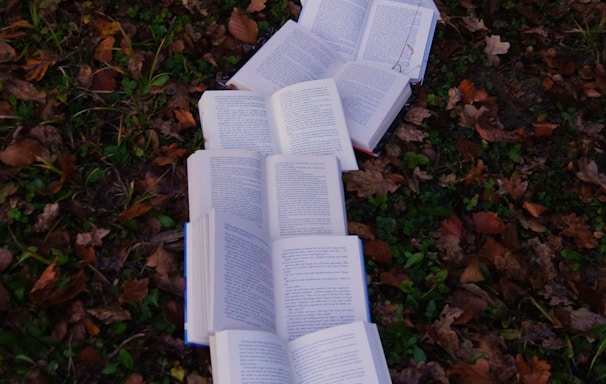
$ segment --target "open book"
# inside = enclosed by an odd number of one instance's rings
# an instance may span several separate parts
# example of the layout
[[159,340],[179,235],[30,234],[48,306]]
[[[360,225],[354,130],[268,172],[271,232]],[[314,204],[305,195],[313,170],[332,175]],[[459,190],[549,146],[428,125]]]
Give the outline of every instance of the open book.
[[355,322],[315,332],[287,342],[272,333],[253,331],[238,330],[217,332],[211,339],[211,361],[213,368],[213,382],[217,384],[261,383],[268,384],[384,384],[392,383],[376,325],[363,322]]
[[314,0],[305,5],[299,19],[300,24],[326,41],[346,60],[366,60],[382,63],[398,71],[409,75],[413,83],[422,80],[424,74],[439,13],[432,0],[372,0],[368,1],[326,0]]
[[252,91],[216,91],[211,90],[204,92],[198,103],[206,149],[245,149],[254,150],[264,155],[283,153],[288,154],[309,154],[313,155],[334,154],[340,159],[343,171],[358,169],[337,87],[333,79],[324,79],[300,83],[284,88],[270,96]]
[[[412,93],[409,84],[409,76],[394,70],[384,63],[368,61],[345,61],[326,41],[290,19],[231,77],[227,84],[239,89],[255,91],[268,96],[290,85],[317,79],[331,78],[335,80],[341,99],[351,142],[357,149],[368,152],[372,152]],[[418,41],[423,39],[417,35]]]
[[311,236],[289,237],[271,242],[267,233],[258,227],[227,214],[212,210],[210,214],[186,224],[186,342],[207,345],[211,334],[216,331],[230,329],[254,330],[272,332],[288,340],[325,328],[356,321],[369,321],[369,312],[362,246],[358,236]]
[[266,157],[253,151],[243,150],[198,150],[187,159],[189,208],[190,221],[194,221],[209,213],[212,208],[233,215],[268,232],[272,240],[282,237],[304,235],[347,235],[347,223],[341,172],[338,159],[333,155],[272,155]]

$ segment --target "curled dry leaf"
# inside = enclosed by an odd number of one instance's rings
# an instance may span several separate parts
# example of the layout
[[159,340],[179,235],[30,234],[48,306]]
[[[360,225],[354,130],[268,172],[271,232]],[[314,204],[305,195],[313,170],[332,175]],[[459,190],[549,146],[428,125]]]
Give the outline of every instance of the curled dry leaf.
[[246,15],[241,13],[239,9],[234,7],[228,23],[228,29],[232,36],[233,36],[237,39],[250,44],[254,44],[256,42],[258,35],[258,28],[257,23]]
[[548,208],[544,206],[526,201],[523,204],[523,209],[524,209],[531,215],[536,218],[537,218],[543,214]]
[[406,142],[421,142],[426,139],[429,135],[428,133],[418,129],[412,125],[408,124],[402,124],[397,128],[396,135],[401,139]]
[[448,110],[452,110],[459,101],[461,101],[461,93],[459,89],[460,88],[452,87],[454,88],[450,88],[448,92],[449,98],[447,105],[445,109]]
[[477,212],[472,215],[474,225],[477,232],[487,234],[498,234],[503,232],[505,226],[503,220],[499,218],[497,214],[493,212],[488,212],[485,211],[481,212]]
[[43,79],[49,67],[54,65],[57,61],[56,59],[47,55],[44,51],[39,51],[36,58],[31,58],[27,59],[26,63],[22,67],[26,72],[25,76],[25,80],[30,81],[34,80],[39,81]]
[[461,275],[459,280],[461,284],[480,282],[485,280],[480,268],[480,264],[478,258],[472,258],[466,267]]
[[431,116],[431,112],[427,109],[419,106],[414,106],[408,110],[404,118],[407,121],[415,125],[421,125],[423,121]]

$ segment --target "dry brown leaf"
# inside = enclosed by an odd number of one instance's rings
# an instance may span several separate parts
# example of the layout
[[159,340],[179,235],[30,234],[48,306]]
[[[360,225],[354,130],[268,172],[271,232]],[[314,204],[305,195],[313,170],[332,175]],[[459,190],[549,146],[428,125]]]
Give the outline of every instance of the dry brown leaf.
[[460,93],[461,99],[464,104],[471,104],[475,102],[483,101],[487,99],[489,95],[485,91],[477,89],[475,85],[472,81],[465,79],[459,84],[458,89]]
[[475,126],[476,131],[479,133],[483,140],[490,142],[504,142],[511,143],[520,142],[523,137],[523,131],[519,130],[515,131],[507,131],[500,129],[492,127],[483,127],[478,121]]
[[266,8],[266,4],[265,4],[267,0],[251,0],[246,10],[248,12],[256,12],[264,10]]
[[87,312],[105,324],[110,324],[130,320],[131,318],[130,312],[120,307],[104,307],[100,308],[87,309]]
[[401,139],[406,142],[421,142],[426,139],[430,135],[426,132],[418,129],[412,125],[408,124],[402,124],[397,128],[396,135]]
[[352,235],[356,235],[362,239],[367,240],[371,240],[375,238],[374,232],[372,230],[370,226],[362,223],[348,221],[348,233]]
[[422,107],[414,106],[408,110],[404,118],[407,121],[415,125],[421,125],[423,121],[431,116],[431,112],[427,109]]
[[459,341],[457,333],[450,327],[454,321],[462,315],[464,311],[458,308],[449,306],[447,303],[442,310],[439,317],[428,329],[428,336],[443,349],[452,356],[456,356],[456,352],[459,347]]
[[463,23],[463,26],[471,32],[484,31],[488,30],[483,21],[483,20],[477,18],[477,16],[476,16],[472,14],[472,15],[462,17],[461,19]]
[[122,29],[119,22],[115,21],[112,21],[105,17],[101,16],[98,16],[93,19],[93,26],[98,34],[102,36],[112,36],[118,32]]
[[578,165],[579,171],[575,174],[580,180],[594,184],[606,191],[606,175],[599,173],[597,164],[594,160],[589,161],[585,158],[583,158],[578,161]]
[[112,70],[104,70],[106,69],[95,72],[93,75],[92,90],[98,92],[102,94],[114,92],[116,88],[116,72]]
[[133,373],[129,375],[124,384],[145,384],[145,381],[142,375],[138,373]]
[[145,278],[140,280],[128,280],[122,283],[122,292],[118,298],[119,303],[122,304],[126,303],[129,304],[135,304],[139,302],[144,299],[147,295],[149,291],[149,278]]
[[451,235],[458,239],[460,239],[462,235],[463,229],[463,224],[459,218],[455,216],[451,216],[448,218],[443,220],[440,225],[440,230],[441,235]]
[[21,67],[26,71],[25,76],[25,80],[30,81],[34,80],[39,81],[43,79],[49,67],[54,65],[58,61],[54,58],[50,57],[43,51],[39,51],[36,58],[27,59],[26,63]]
[[457,362],[454,366],[447,371],[449,377],[453,376],[457,378],[457,382],[468,384],[500,384],[490,371],[489,362],[485,359],[478,359],[472,365],[461,361]]
[[45,206],[42,214],[39,215],[36,223],[33,228],[34,232],[39,232],[46,231],[51,228],[57,218],[59,214],[59,203],[50,203]]
[[258,28],[257,23],[246,15],[241,13],[239,9],[234,7],[231,15],[228,22],[228,29],[232,36],[239,40],[253,45],[256,41],[258,36]]
[[500,35],[485,36],[486,45],[485,49],[485,53],[487,53],[489,63],[492,65],[497,66],[500,64],[500,59],[498,55],[507,53],[510,47],[510,43],[506,42],[501,42]]
[[498,234],[503,232],[505,226],[503,220],[499,218],[497,214],[493,212],[488,212],[485,211],[473,213],[472,217],[476,232],[487,234]]
[[577,246],[588,249],[596,248],[599,244],[598,240],[595,236],[590,226],[588,225],[583,217],[577,217],[576,213],[572,213],[561,217],[560,222],[563,228],[562,235],[573,239]]
[[76,358],[77,363],[78,367],[81,371],[89,373],[94,371],[100,367],[103,362],[103,359],[99,351],[93,346],[87,346],[79,352]]
[[120,213],[119,218],[120,222],[124,224],[125,223],[150,211],[152,207],[146,204],[142,203],[136,203]]
[[385,178],[383,174],[380,172],[372,170],[358,170],[347,172],[343,175],[343,180],[346,186],[347,192],[356,192],[358,197],[364,197],[372,195],[383,195],[394,192],[400,187],[393,180]]
[[534,134],[537,137],[544,137],[551,136],[555,130],[558,126],[558,124],[550,123],[532,123]]
[[99,43],[95,51],[93,58],[97,61],[104,64],[107,63],[111,63],[113,56],[113,47],[116,39],[112,36],[107,36]]
[[1,41],[0,42],[0,63],[9,62],[7,61],[12,61],[15,59],[17,55],[15,50],[12,46],[5,42]]
[[177,120],[179,121],[180,125],[180,130],[186,129],[189,128],[196,126],[196,122],[193,115],[190,111],[177,108],[178,109],[173,109],[173,112]]
[[365,256],[376,262],[381,262],[385,263],[391,261],[393,257],[390,251],[389,246],[386,242],[378,239],[370,240],[364,243],[364,252]]
[[30,299],[38,304],[44,302],[53,291],[56,287],[60,280],[60,269],[56,261],[48,266],[43,272],[34,285],[30,291]]
[[402,267],[398,268],[393,266],[389,271],[385,271],[381,273],[379,277],[379,281],[383,284],[387,285],[392,286],[399,289],[402,282],[410,279],[408,275],[404,271]]
[[548,208],[544,206],[526,201],[523,204],[523,209],[524,209],[534,217],[537,218],[543,214]]
[[46,158],[48,155],[48,151],[36,140],[28,138],[24,138],[16,141],[0,152],[0,161],[10,166],[19,167],[30,165],[35,162],[40,158]]
[[527,190],[528,182],[523,180],[517,172],[514,172],[509,179],[500,180],[501,185],[499,193],[505,194],[509,194],[515,201],[523,197]]
[[540,360],[535,356],[532,357],[530,361],[526,362],[521,354],[516,355],[516,361],[518,368],[518,379],[515,384],[545,384],[548,382],[550,375],[550,370],[551,366],[545,361]]
[[460,277],[459,282],[462,284],[479,282],[485,280],[480,268],[480,264],[478,258],[472,258],[467,265]]
[[176,266],[176,255],[173,253],[166,250],[163,243],[160,243],[152,255],[148,257],[146,264],[147,268],[148,267],[154,268],[159,275],[167,276],[175,272]]
[[446,110],[451,110],[455,107],[457,103],[461,101],[461,91],[456,87],[452,87],[454,88],[450,88],[448,92],[449,98],[447,105],[445,109]]
[[13,257],[13,256],[12,252],[5,248],[0,248],[0,273],[1,273],[8,268],[8,266],[12,263]]
[[11,78],[10,80],[5,82],[5,86],[8,93],[14,95],[18,99],[24,101],[33,101],[42,104],[46,103],[46,93],[37,89],[33,84],[17,78]]

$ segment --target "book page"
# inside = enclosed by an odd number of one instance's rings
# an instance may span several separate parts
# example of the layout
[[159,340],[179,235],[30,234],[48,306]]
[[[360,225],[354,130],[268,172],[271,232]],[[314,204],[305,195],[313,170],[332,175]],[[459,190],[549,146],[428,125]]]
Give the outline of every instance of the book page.
[[415,5],[400,3],[387,0],[375,0],[370,9],[367,27],[363,36],[360,49],[357,56],[358,60],[365,60],[383,63],[397,71],[409,75],[411,79],[420,79],[422,70],[425,66],[425,58],[426,47],[431,44],[430,33],[435,25],[433,10]]
[[288,344],[289,355],[296,384],[381,384],[390,383],[387,365],[376,365],[377,357],[372,355],[379,353],[384,357],[382,351],[372,350],[370,339],[379,337],[375,325],[362,322],[355,322],[336,327],[326,329],[295,339]]
[[274,289],[276,301],[277,334],[289,340],[326,328],[357,321],[368,321],[370,316],[366,288],[366,282],[361,245],[357,236],[306,236],[279,240],[273,243],[274,279]]
[[264,165],[264,157],[252,151],[238,150],[199,150],[188,158],[188,190],[190,206],[190,220],[194,220],[199,217],[210,212],[212,208],[222,212],[232,214],[265,229],[268,225],[265,204]]
[[336,76],[336,81],[342,101],[351,140],[356,147],[368,150],[372,150],[386,131],[393,120],[404,105],[410,94],[408,77],[386,68],[379,64],[367,62],[350,62],[345,64]]
[[213,383],[218,384],[254,383],[263,384],[289,384],[293,383],[289,365],[287,351],[283,341],[274,334],[263,332],[236,330],[218,331],[213,337],[213,341],[211,345],[211,362],[213,369]]
[[212,211],[209,220],[211,227],[211,256],[214,262],[211,273],[214,280],[212,289],[213,317],[211,330],[236,329],[248,329],[275,332],[275,322],[271,246],[265,232],[254,226],[220,212]]
[[319,38],[290,19],[268,41],[227,83],[239,89],[254,90],[268,96],[284,87],[301,82],[323,78],[324,73],[342,64],[338,54]]
[[341,162],[341,167],[345,171],[358,169],[347,127],[340,96],[334,79],[324,79],[295,84],[280,91],[271,97],[272,104],[276,121],[276,134],[279,138],[283,154],[336,155]]
[[271,116],[267,109],[267,99],[258,93],[250,91],[216,91],[210,90],[204,92],[198,104],[204,138],[205,149],[246,149],[261,153],[265,156],[275,153],[279,153],[278,146],[271,134]]
[[270,239],[274,240],[283,237],[289,237],[301,235],[345,235],[347,231],[347,225],[340,167],[336,156],[275,155],[268,157],[267,168],[266,166]]
[[354,60],[358,48],[362,33],[366,15],[370,4],[370,0],[315,0],[304,6],[299,18],[298,23],[312,32],[319,36],[325,41],[346,60]]

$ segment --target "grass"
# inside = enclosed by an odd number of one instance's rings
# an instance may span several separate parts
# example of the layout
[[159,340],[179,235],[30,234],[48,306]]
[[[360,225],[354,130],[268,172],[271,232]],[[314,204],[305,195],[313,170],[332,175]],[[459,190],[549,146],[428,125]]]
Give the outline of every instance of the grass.
[[[490,365],[483,382],[514,382],[522,364],[530,364],[532,372],[549,371],[551,383],[606,383],[606,313],[606,242],[604,216],[606,210],[604,138],[604,90],[604,21],[598,3],[576,4],[567,9],[538,1],[535,9],[524,2],[474,2],[476,8],[462,8],[457,1],[443,1],[443,21],[438,26],[424,84],[415,88],[416,105],[432,112],[417,128],[427,134],[421,142],[408,142],[395,137],[379,160],[358,156],[361,167],[379,167],[383,175],[400,186],[394,193],[360,196],[354,191],[346,194],[348,220],[366,226],[365,244],[372,244],[368,234],[387,246],[389,258],[366,260],[373,321],[378,322],[394,382],[474,382],[470,374],[485,359]],[[36,159],[18,164],[14,157],[0,164],[0,372],[6,383],[140,382],[140,377],[149,383],[210,382],[209,351],[183,345],[183,245],[180,231],[187,218],[186,157],[204,145],[195,105],[203,90],[215,88],[249,47],[233,39],[226,28],[233,6],[245,11],[249,1],[162,2],[150,0],[140,3],[45,1],[30,4],[0,0],[0,149],[6,150],[26,137],[40,143]],[[462,103],[447,111],[451,91],[467,79],[491,98],[474,104],[492,107],[504,131],[524,130],[524,139],[516,142],[487,141],[461,121]],[[288,0],[267,0],[265,11],[249,13],[262,32],[278,27],[293,14]],[[490,34],[512,44],[498,66],[490,66],[482,46]],[[477,219],[483,213],[495,214],[504,229],[491,234]],[[487,30],[470,31],[462,21],[472,15],[485,22]],[[558,127],[549,135],[537,136],[533,123],[552,123]],[[533,217],[529,203],[548,208]],[[595,173],[581,167],[592,162],[598,167]],[[527,187],[516,196],[513,185]]]

